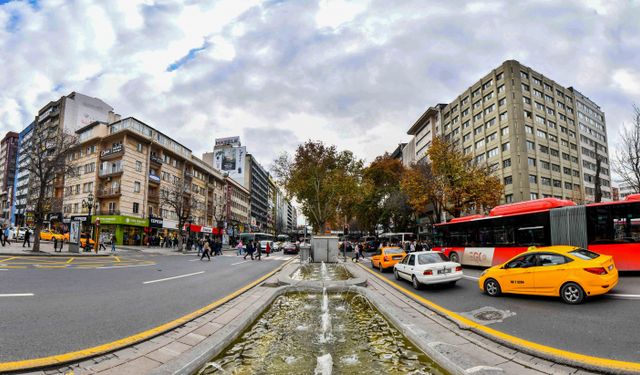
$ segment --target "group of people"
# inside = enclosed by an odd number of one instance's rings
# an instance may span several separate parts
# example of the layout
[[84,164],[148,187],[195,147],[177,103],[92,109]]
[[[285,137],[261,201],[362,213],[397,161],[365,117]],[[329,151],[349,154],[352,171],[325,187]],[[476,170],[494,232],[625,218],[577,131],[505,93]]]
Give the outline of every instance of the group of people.
[[[145,235],[144,244],[150,247],[177,248],[179,240],[178,235],[173,233],[165,235],[160,234],[156,235],[146,236]],[[183,244],[185,239],[183,235]]]
[[[263,250],[261,242],[255,240],[246,242],[246,246],[241,240],[236,247],[238,256],[244,255],[242,258],[246,260],[247,256],[250,256],[251,260],[258,259],[256,260],[261,260],[261,255]],[[264,251],[268,258],[272,250],[270,242],[266,240]],[[253,256],[255,252],[255,257]]]
[[202,261],[206,255],[209,261],[211,260],[210,255],[216,256],[217,255],[223,255],[222,248],[222,244],[220,239],[213,239],[208,236],[204,238],[196,239],[194,242],[197,247],[198,251],[198,255]]

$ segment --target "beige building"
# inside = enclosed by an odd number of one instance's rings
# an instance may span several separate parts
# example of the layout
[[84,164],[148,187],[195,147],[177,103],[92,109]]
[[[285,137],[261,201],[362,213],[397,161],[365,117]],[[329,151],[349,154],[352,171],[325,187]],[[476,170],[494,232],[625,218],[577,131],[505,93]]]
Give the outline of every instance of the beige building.
[[427,144],[424,140],[429,139],[428,133],[441,135],[457,144],[464,153],[469,154],[479,163],[487,163],[501,179],[505,186],[503,201],[507,203],[547,197],[571,199],[579,203],[594,201],[595,157],[602,159],[600,177],[604,201],[611,199],[610,176],[606,129],[604,114],[597,105],[571,87],[565,88],[549,78],[513,60],[508,60],[472,85],[449,104],[436,106],[427,110],[410,130],[415,147],[415,157],[409,151],[406,158],[409,163],[418,160]]
[[64,192],[63,211],[67,220],[85,220],[89,211],[86,205],[90,193],[95,197],[92,222],[98,217],[102,233],[116,233],[117,243],[140,244],[146,235],[165,234],[178,229],[179,218],[171,207],[163,203],[162,196],[184,183],[184,196],[194,202],[190,217],[192,231],[218,235],[220,223],[225,221],[227,195],[230,190],[236,195],[230,201],[238,206],[231,209],[231,214],[243,223],[248,221],[249,193],[239,188],[202,160],[192,155],[191,150],[148,125],[130,116],[112,123],[94,122],[76,131],[80,143],[68,157],[68,162],[76,168],[75,176],[64,180]]

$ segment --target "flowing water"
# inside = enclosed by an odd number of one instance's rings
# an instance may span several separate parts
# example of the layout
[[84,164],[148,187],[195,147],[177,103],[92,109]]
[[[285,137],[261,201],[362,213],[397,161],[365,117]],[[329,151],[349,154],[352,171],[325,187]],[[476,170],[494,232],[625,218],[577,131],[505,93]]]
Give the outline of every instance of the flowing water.
[[309,280],[313,281],[332,280],[347,280],[352,278],[352,276],[344,265],[338,264],[340,263],[327,265],[324,262],[320,264],[312,263],[303,265],[291,275],[291,278],[295,280]]
[[315,374],[319,375],[344,374],[447,374],[409,341],[378,312],[364,296],[353,292],[339,293],[327,293],[326,289],[321,293],[292,292],[279,297],[273,303],[240,338],[202,368],[197,374]]

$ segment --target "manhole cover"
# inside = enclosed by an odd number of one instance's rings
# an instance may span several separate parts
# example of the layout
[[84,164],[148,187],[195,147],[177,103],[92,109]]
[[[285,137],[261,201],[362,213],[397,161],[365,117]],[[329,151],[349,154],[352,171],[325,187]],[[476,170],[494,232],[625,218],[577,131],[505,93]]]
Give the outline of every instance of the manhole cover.
[[484,307],[468,312],[460,313],[464,316],[481,324],[487,325],[489,324],[498,323],[509,317],[517,315],[515,313],[508,310],[500,310],[493,307]]

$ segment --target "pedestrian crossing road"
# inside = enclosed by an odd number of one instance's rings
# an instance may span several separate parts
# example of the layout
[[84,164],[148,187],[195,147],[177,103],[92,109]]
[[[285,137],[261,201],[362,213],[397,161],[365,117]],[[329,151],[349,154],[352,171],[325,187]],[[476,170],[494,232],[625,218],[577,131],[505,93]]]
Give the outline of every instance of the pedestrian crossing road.
[[35,256],[31,257],[27,256],[0,256],[0,270],[21,269],[109,269],[124,267],[139,267],[157,264],[149,260],[115,256],[101,257],[51,257]]

